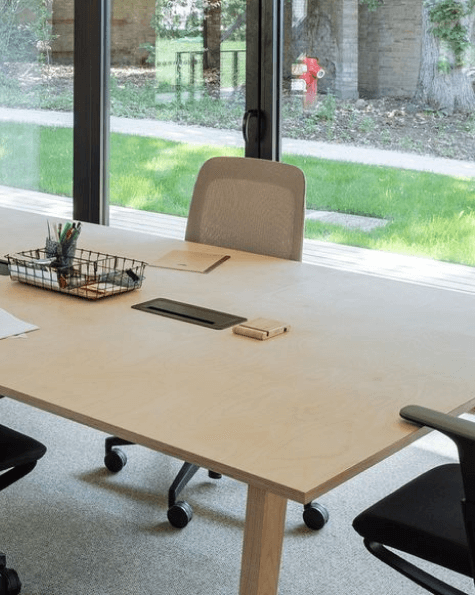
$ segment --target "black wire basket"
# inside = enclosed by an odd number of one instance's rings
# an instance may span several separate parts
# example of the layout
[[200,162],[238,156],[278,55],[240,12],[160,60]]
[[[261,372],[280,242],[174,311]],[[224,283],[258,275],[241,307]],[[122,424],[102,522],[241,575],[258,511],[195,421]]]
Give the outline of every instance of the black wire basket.
[[45,249],[35,249],[6,256],[11,279],[16,281],[54,291],[92,300],[98,299],[134,290],[141,287],[144,276],[145,262],[113,255],[81,249],[77,249],[73,257],[65,259],[58,259]]

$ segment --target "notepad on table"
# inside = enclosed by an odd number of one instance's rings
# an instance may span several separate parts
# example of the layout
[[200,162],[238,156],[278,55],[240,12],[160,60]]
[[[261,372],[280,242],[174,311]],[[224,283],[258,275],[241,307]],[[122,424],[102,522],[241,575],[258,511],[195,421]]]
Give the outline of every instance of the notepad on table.
[[173,250],[166,254],[158,260],[152,263],[155,266],[180,270],[185,270],[195,272],[206,273],[212,270],[216,267],[230,258],[229,255],[212,253],[205,253],[181,250]]

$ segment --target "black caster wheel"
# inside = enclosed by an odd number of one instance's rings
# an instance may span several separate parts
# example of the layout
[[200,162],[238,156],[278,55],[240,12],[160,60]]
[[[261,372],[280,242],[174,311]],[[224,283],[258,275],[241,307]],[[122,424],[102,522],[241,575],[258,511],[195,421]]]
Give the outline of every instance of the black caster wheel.
[[167,514],[168,520],[173,527],[180,529],[186,527],[188,523],[192,520],[193,514],[193,509],[187,502],[183,501],[178,501],[172,506],[168,510]]
[[11,569],[3,568],[0,573],[0,593],[7,595],[18,595],[21,590],[21,583],[19,579],[18,575],[15,570]]
[[222,474],[209,470],[208,472],[208,476],[213,479],[220,479],[222,478]]
[[123,469],[127,462],[127,456],[122,450],[118,449],[113,449],[105,455],[104,460],[104,464],[107,469],[112,472],[117,473]]
[[303,518],[305,525],[309,528],[313,530],[318,530],[322,529],[329,519],[329,514],[327,509],[321,505],[317,503],[310,503],[304,506]]

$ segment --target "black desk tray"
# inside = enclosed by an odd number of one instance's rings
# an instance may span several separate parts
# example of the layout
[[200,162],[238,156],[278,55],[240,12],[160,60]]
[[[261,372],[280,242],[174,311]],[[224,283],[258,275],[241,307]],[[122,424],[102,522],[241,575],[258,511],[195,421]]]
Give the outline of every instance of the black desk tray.
[[222,330],[246,321],[246,318],[190,304],[180,302],[164,298],[157,298],[152,300],[131,306],[132,308],[171,318],[217,330]]

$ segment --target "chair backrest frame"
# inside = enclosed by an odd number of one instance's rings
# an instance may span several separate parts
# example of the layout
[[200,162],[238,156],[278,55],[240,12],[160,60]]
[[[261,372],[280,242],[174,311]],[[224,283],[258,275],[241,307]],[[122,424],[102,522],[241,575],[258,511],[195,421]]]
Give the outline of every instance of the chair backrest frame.
[[214,157],[205,162],[198,175],[193,193],[184,240],[293,260],[301,261],[305,218],[305,199],[306,183],[304,174],[298,167],[278,162],[242,157]]

